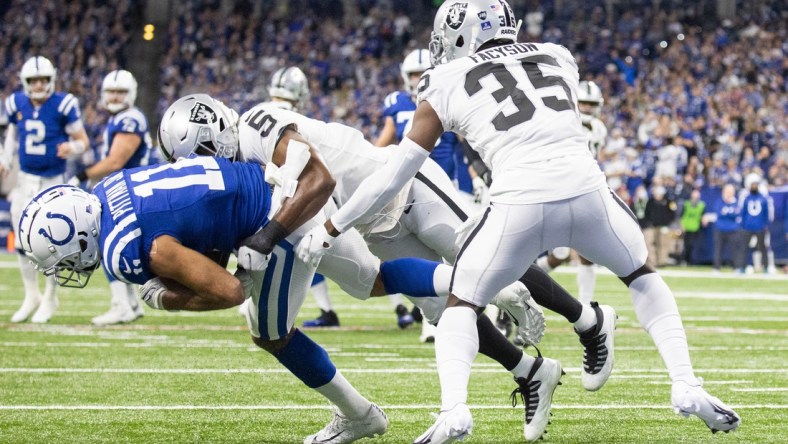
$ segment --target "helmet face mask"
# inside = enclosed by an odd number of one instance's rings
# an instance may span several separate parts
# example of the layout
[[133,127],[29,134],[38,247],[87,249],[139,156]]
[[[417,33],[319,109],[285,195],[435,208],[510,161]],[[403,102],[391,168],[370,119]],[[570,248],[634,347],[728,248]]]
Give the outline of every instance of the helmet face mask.
[[[137,83],[135,78],[129,71],[121,70],[115,70],[106,75],[102,83],[101,94],[99,105],[114,115],[126,109],[133,107],[136,99],[137,91]],[[125,96],[119,101],[114,100],[121,92],[125,92]]]
[[271,98],[283,99],[293,103],[294,109],[297,110],[303,108],[309,99],[309,88],[307,79],[302,70],[294,66],[279,69],[272,75],[268,91]]
[[[40,56],[33,56],[24,63],[20,72],[20,78],[24,92],[30,99],[38,101],[46,101],[54,92],[56,77],[56,70],[53,64],[47,58]],[[33,88],[33,79],[43,78],[48,79],[45,84],[43,91],[38,91]]]
[[97,198],[75,187],[67,185],[57,185],[42,192],[30,201],[24,210],[19,223],[20,242],[26,254],[37,269],[47,276],[54,276],[59,286],[81,288],[87,284],[92,273],[100,264],[100,252],[99,245],[101,206]]
[[439,65],[474,53],[484,44],[493,40],[516,42],[521,21],[516,21],[513,11],[505,0],[468,0],[462,1],[448,0],[439,9],[434,20],[429,49],[433,65]]
[[221,102],[205,94],[194,94],[180,98],[164,112],[158,134],[160,148],[166,160],[171,162],[194,155],[207,155],[234,159],[238,151],[239,146],[238,131],[237,125],[239,117],[235,111],[227,107]]

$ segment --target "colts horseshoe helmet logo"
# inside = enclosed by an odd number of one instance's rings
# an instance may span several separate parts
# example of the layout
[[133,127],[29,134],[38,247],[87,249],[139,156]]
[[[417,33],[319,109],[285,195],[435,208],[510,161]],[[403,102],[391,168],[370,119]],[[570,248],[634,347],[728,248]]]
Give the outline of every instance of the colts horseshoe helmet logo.
[[450,7],[447,15],[446,22],[449,27],[454,30],[458,30],[464,21],[466,14],[468,3],[456,3]]
[[64,221],[67,225],[69,230],[67,234],[64,239],[58,240],[54,239],[50,233],[42,227],[39,231],[39,234],[46,238],[53,244],[58,246],[62,246],[68,244],[73,238],[76,232],[74,223],[65,215],[56,213],[49,212],[45,215],[49,219],[60,219]]

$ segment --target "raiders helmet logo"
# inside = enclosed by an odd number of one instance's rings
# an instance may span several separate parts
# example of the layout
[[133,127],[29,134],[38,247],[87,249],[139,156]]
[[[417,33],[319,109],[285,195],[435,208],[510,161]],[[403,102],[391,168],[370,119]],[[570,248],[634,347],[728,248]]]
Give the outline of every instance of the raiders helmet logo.
[[456,30],[460,28],[464,21],[468,5],[467,1],[466,3],[456,3],[450,7],[447,15],[446,22],[451,29]]
[[205,104],[200,102],[196,102],[190,111],[189,121],[193,123],[204,124],[209,124],[217,120],[217,116],[213,109]]

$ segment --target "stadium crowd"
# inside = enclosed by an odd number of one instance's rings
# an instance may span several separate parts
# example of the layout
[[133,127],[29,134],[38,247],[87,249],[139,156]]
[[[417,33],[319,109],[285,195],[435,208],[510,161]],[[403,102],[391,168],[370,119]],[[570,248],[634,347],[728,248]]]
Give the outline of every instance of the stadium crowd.
[[[555,42],[567,46],[577,59],[582,79],[595,81],[606,98],[600,114],[610,134],[599,159],[611,187],[637,210],[639,185],[653,199],[661,194],[671,208],[669,226],[680,227],[681,210],[695,189],[717,189],[729,183],[742,190],[746,178],[755,172],[772,191],[788,185],[788,147],[787,42],[785,16],[777,1],[753,2],[737,1],[737,16],[720,21],[707,1],[688,6],[680,2],[633,1],[621,6],[618,2],[562,0],[542,1],[524,0],[510,2],[523,19],[522,40]],[[358,128],[373,141],[382,127],[383,98],[400,87],[399,66],[404,53],[427,44],[435,7],[431,1],[357,1],[354,9],[347,9],[348,2],[332,2],[332,8],[313,1],[251,3],[238,1],[230,11],[214,0],[174,2],[174,19],[161,38],[164,51],[160,63],[160,97],[153,122],[157,122],[164,109],[177,98],[190,92],[207,92],[241,112],[267,98],[266,84],[272,72],[284,65],[299,65],[310,79],[311,98],[304,113],[325,121],[338,121]],[[58,69],[58,87],[79,97],[85,124],[94,146],[99,144],[106,115],[96,110],[102,75],[127,64],[124,46],[130,40],[134,3],[127,0],[112,2],[85,0],[62,8],[50,3],[10,2],[0,8],[3,19],[0,35],[7,44],[0,47],[0,91],[4,97],[21,86],[16,74],[26,58],[38,52],[50,58]],[[645,228],[660,226],[666,221],[641,220]],[[51,29],[51,39],[29,29]]]

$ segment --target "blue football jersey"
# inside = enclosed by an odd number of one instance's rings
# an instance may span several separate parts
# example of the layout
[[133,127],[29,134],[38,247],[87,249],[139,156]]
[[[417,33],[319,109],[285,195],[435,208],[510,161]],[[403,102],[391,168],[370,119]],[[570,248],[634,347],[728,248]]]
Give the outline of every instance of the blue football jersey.
[[66,131],[67,126],[80,120],[79,100],[71,94],[56,92],[49,97],[37,110],[28,97],[22,92],[17,92],[6,98],[5,107],[9,123],[16,125],[18,130],[19,154],[20,169],[24,172],[45,177],[51,177],[65,172],[67,160],[57,157],[57,145],[70,139]]
[[229,254],[245,238],[255,233],[267,223],[271,202],[271,189],[264,179],[264,173],[259,164],[233,163],[226,159],[209,157],[195,157],[170,164],[148,166],[115,172],[98,184],[94,190],[102,205],[100,244],[103,265],[108,275],[121,281],[142,284],[155,276],[150,270],[148,261],[153,240],[162,235],[172,236],[185,246],[201,253],[217,250]]
[[[389,94],[384,101],[384,109],[383,113],[384,117],[392,117],[396,127],[396,138],[401,141],[404,137],[411,129],[413,116],[417,106],[411,98],[410,94],[404,91],[400,91]],[[430,156],[433,160],[441,166],[450,178],[456,179],[455,153],[457,142],[457,136],[451,132],[444,132],[436,144]]]
[[115,135],[119,133],[137,134],[140,138],[140,142],[134,153],[123,168],[133,168],[148,164],[147,163],[148,156],[152,146],[152,142],[148,130],[148,124],[147,120],[141,111],[137,107],[132,107],[110,117],[104,132],[104,143],[101,154],[102,158],[106,158],[109,154]]

